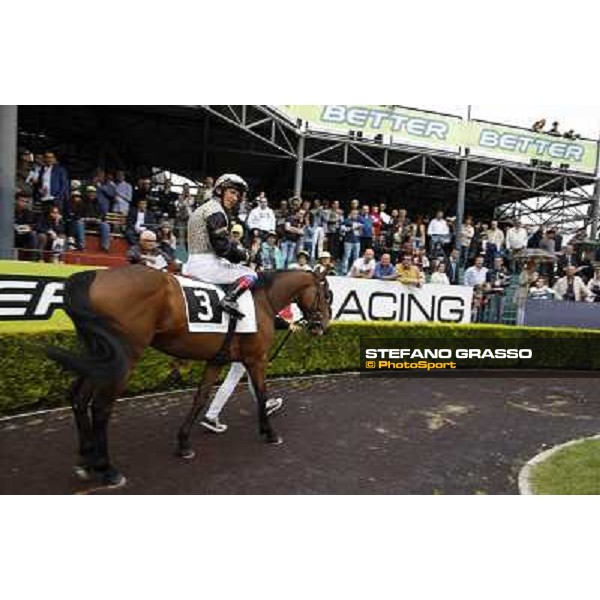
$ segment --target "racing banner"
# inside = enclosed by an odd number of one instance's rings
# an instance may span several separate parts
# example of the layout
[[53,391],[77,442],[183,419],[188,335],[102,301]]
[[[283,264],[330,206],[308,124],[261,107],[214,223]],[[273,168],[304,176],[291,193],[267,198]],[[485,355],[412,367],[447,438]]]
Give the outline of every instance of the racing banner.
[[[469,323],[471,319],[472,289],[464,286],[425,285],[421,288],[411,288],[396,282],[357,279],[346,277],[329,277],[328,281],[333,295],[332,311],[334,320],[345,321],[437,322],[448,323]],[[64,279],[82,268],[0,261],[0,333],[4,331],[36,331],[52,328],[63,329],[72,327],[70,320],[62,310]]]
[[396,282],[347,278],[349,277],[329,277],[328,282],[333,295],[332,311],[334,320],[343,321],[358,321],[433,322],[464,324],[471,322],[472,288],[464,286],[426,285],[420,288],[408,287]]

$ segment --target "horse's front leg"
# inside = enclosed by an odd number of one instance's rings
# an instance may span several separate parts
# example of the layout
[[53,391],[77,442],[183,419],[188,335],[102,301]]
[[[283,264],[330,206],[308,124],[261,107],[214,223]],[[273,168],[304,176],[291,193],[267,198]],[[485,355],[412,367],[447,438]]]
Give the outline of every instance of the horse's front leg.
[[202,380],[194,397],[193,404],[187,416],[178,433],[178,449],[177,453],[181,458],[188,459],[194,458],[195,454],[191,446],[190,439],[191,432],[194,424],[197,420],[200,412],[204,404],[204,398],[209,392],[216,381],[221,370],[221,366],[209,363],[205,367]]
[[266,375],[266,364],[258,364],[251,366],[247,365],[247,369],[249,374],[250,383],[253,389],[254,394],[257,401],[259,425],[259,433],[266,443],[277,445],[283,443],[282,438],[277,435],[272,426],[267,411],[266,402],[267,404]]

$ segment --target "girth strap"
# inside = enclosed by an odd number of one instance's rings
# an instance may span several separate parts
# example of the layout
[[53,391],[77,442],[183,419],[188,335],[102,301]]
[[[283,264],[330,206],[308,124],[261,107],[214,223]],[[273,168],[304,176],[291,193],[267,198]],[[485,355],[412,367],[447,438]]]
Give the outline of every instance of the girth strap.
[[210,362],[215,364],[221,366],[229,362],[229,351],[231,343],[235,334],[238,321],[238,319],[232,315],[230,315],[228,330],[223,343],[221,347],[214,357]]

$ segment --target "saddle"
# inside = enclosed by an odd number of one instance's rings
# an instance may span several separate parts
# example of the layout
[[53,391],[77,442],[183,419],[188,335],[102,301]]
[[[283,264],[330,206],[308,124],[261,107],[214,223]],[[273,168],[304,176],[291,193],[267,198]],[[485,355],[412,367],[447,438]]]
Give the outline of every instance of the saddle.
[[[185,305],[189,333],[215,333],[228,334],[230,326],[230,315],[220,307],[220,301],[226,294],[229,286],[222,286],[183,276],[175,276],[181,288]],[[240,296],[238,301],[241,312],[246,316],[236,322],[235,334],[249,334],[257,332],[256,312],[252,293],[248,291]]]

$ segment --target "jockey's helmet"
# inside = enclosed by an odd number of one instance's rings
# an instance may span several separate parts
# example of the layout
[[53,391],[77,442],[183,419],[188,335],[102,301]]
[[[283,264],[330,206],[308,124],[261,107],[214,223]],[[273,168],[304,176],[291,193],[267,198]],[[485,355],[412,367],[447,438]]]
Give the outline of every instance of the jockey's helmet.
[[248,192],[248,185],[243,178],[235,174],[225,174],[220,177],[217,180],[214,187],[214,195],[221,198],[224,190],[230,188],[238,190],[242,196]]

